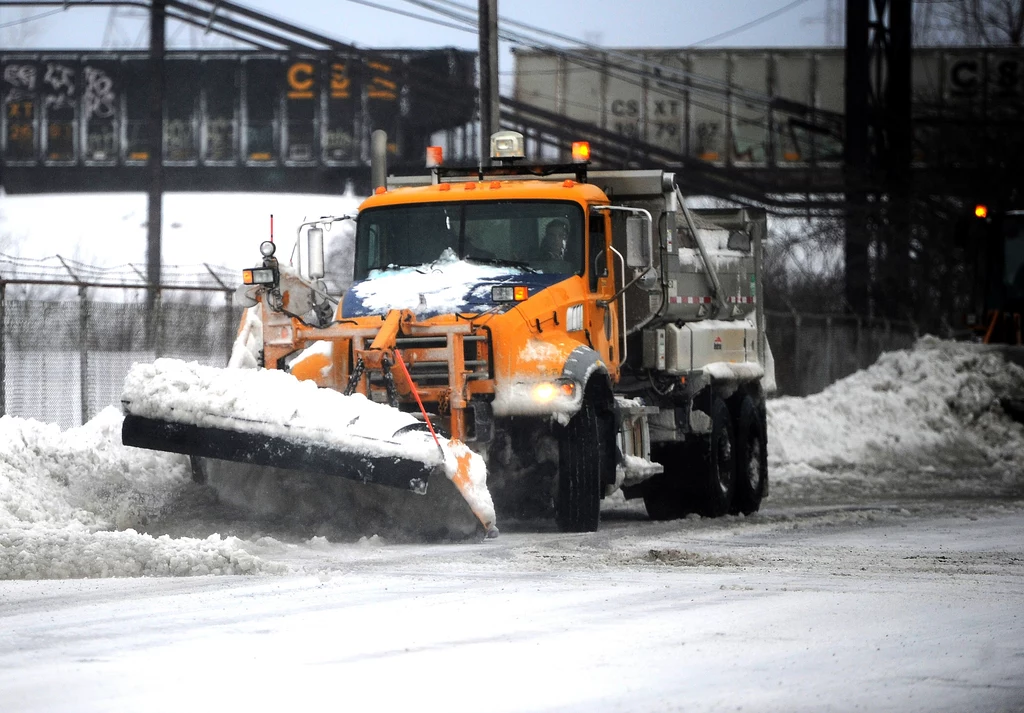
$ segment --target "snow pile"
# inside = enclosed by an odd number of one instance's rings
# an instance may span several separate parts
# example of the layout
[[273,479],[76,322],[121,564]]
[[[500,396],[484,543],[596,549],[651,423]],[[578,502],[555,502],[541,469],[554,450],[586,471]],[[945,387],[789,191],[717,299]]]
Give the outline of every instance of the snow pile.
[[34,578],[257,573],[281,569],[267,564],[247,553],[236,539],[212,535],[206,539],[154,537],[135,531],[160,514],[190,482],[184,458],[120,446],[121,414],[109,407],[86,425],[62,432],[56,425],[5,416],[0,419],[0,579]]
[[368,310],[385,312],[391,309],[428,310],[432,312],[446,312],[457,311],[469,301],[470,295],[479,299],[489,299],[492,284],[478,285],[484,281],[521,274],[522,270],[514,267],[481,265],[458,259],[454,252],[448,247],[437,261],[419,266],[385,271],[371,271],[370,278],[353,287],[352,292]]
[[1024,471],[1024,428],[1005,413],[1000,400],[1024,398],[1024,369],[1006,362],[1000,355],[982,350],[976,346],[924,337],[912,349],[884,354],[875,364],[836,383],[816,395],[804,398],[782,398],[768,402],[770,466],[794,466],[796,471],[827,471],[855,467],[863,471],[941,470],[983,470],[1015,476]]
[[312,381],[300,381],[288,373],[277,370],[221,369],[173,359],[159,359],[151,364],[135,364],[126,376],[122,398],[125,409],[133,415],[181,423],[307,440],[314,443],[340,447],[350,452],[407,458],[430,464],[440,462],[436,445],[430,436],[419,430],[400,432],[418,424],[413,416],[385,405],[373,402],[360,394],[345,395],[335,391],[319,388]]

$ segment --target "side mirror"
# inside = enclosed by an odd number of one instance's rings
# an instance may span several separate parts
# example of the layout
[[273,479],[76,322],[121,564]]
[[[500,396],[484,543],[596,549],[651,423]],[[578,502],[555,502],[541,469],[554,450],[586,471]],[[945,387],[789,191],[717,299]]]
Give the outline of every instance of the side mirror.
[[632,268],[647,267],[652,263],[648,253],[648,242],[645,235],[645,221],[641,216],[631,215],[626,218],[626,260],[627,266]]
[[325,276],[324,242],[323,237],[323,229],[318,227],[312,227],[308,230],[307,237],[307,252],[309,264],[309,277],[312,279],[319,279]]

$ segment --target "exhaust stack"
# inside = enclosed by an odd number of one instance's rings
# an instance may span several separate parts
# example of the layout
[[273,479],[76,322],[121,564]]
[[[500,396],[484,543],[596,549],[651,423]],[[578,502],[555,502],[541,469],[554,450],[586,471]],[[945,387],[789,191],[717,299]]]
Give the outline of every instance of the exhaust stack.
[[385,131],[379,129],[372,132],[370,145],[371,153],[371,187],[374,192],[380,187],[387,188],[387,135]]

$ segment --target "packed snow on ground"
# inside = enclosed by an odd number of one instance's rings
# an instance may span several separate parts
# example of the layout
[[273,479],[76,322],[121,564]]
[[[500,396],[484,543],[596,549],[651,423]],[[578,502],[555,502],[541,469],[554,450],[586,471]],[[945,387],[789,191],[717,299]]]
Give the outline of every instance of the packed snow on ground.
[[[1024,370],[969,345],[922,339],[914,349],[886,354],[874,365],[808,398],[782,398],[769,403],[769,449],[774,491],[827,493],[835,484],[838,498],[849,492],[886,494],[901,487],[924,488],[932,481],[962,480],[964,494],[985,494],[1020,487],[1024,471],[1024,428],[1004,413],[1000,399],[1024,396]],[[61,432],[56,426],[8,416],[0,421],[0,578],[97,577],[120,575],[170,575],[273,572],[281,569],[251,554],[265,552],[268,542],[210,535],[207,539],[152,537],[145,533],[147,522],[162,516],[192,485],[184,457],[120,446],[120,413],[109,408],[85,426]]]

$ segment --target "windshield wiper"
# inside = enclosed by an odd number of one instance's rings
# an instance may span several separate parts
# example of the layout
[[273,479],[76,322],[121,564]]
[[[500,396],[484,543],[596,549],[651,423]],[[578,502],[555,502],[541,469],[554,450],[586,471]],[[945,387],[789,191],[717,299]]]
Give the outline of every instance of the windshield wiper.
[[507,259],[492,257],[466,256],[464,259],[468,261],[499,266],[513,267],[522,269],[531,273],[537,273],[538,271],[525,262]]

